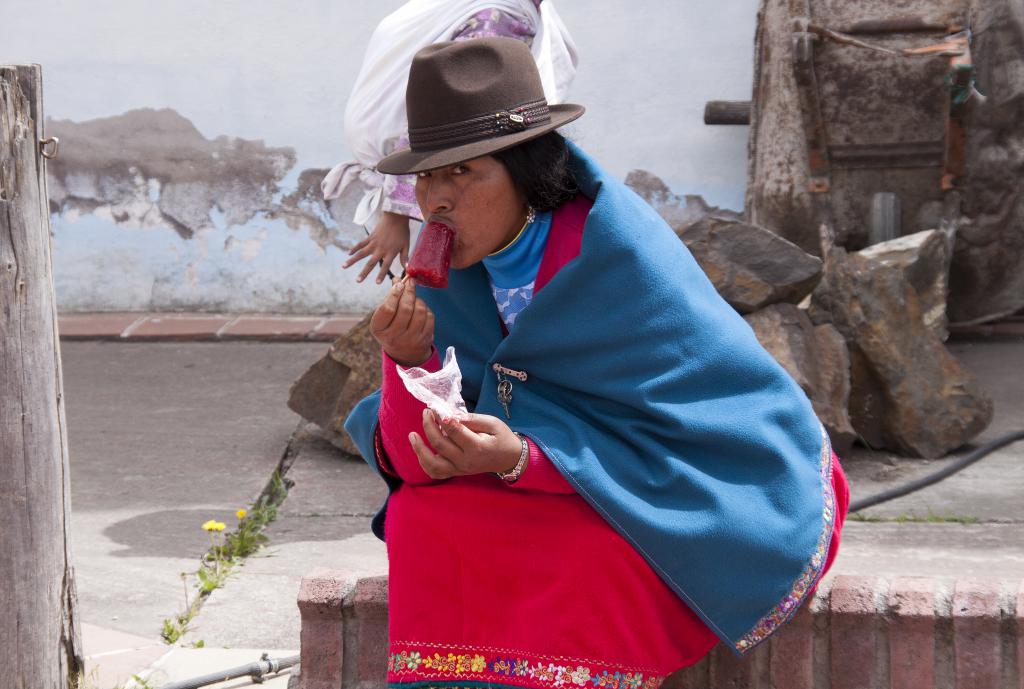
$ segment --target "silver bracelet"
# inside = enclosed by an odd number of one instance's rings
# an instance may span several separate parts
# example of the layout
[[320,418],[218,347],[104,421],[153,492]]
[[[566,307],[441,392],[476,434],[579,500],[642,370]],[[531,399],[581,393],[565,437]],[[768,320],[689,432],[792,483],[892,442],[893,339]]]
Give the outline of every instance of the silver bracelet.
[[529,455],[529,445],[526,437],[517,432],[513,432],[520,440],[522,444],[521,454],[517,463],[512,469],[504,472],[495,472],[496,476],[509,484],[513,484],[520,479],[528,463]]

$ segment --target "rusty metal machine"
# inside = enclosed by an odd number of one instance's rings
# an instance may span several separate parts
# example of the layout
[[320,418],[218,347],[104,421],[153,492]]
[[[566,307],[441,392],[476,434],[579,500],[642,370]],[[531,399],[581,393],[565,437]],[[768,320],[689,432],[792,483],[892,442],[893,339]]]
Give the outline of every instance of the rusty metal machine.
[[[967,109],[981,96],[976,90],[966,3],[959,0],[937,2],[839,2],[823,0],[766,0],[761,7],[755,50],[754,97],[748,120],[751,130],[747,202],[748,220],[776,230],[809,251],[817,253],[821,223],[829,224],[838,243],[852,249],[953,221],[960,216],[958,184],[963,176]],[[730,115],[733,122],[743,121],[736,105],[709,103],[704,121],[717,124]]]
[[823,227],[828,227],[837,244],[854,251],[879,240],[945,226],[956,231],[955,248],[949,275],[949,321],[966,326],[1008,316],[1024,309],[1024,154],[1024,7],[1019,0],[761,0],[757,25],[752,100],[748,103],[708,103],[705,122],[750,124],[745,212],[747,221],[766,227],[817,254]]

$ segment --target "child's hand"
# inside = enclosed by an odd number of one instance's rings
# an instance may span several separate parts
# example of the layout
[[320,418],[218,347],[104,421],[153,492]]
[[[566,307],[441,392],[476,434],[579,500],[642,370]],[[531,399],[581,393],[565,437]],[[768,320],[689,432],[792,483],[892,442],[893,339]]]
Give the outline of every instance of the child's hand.
[[361,283],[382,260],[383,262],[376,280],[379,285],[383,282],[395,258],[399,257],[403,268],[408,260],[410,237],[408,217],[390,212],[382,212],[381,218],[371,234],[353,247],[349,252],[350,257],[342,268],[346,269],[364,258],[368,259],[356,281]]

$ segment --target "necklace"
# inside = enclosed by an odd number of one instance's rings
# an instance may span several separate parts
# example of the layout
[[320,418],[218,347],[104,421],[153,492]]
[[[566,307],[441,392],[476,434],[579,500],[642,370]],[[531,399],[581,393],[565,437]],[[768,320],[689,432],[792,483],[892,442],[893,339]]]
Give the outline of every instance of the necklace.
[[501,248],[488,255],[490,257],[501,253],[513,245],[520,237],[525,230],[536,218],[536,214],[532,206],[528,206],[526,217],[524,223],[513,239]]

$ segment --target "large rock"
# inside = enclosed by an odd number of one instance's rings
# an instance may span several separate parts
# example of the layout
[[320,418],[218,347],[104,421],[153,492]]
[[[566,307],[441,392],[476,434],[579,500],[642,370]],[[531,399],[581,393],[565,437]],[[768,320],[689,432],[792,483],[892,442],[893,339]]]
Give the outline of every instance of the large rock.
[[740,313],[751,313],[774,303],[783,302],[797,303],[813,290],[821,276],[822,262],[785,239],[763,228],[738,221],[707,215],[677,232],[723,298]]
[[380,346],[369,331],[370,313],[357,325],[333,343],[327,354],[312,366],[292,385],[287,406],[305,419],[317,424],[328,441],[348,453],[359,454],[358,449],[344,429],[344,422],[354,406],[363,398],[381,386],[381,359]]
[[886,265],[900,268],[918,296],[925,325],[943,340],[948,338],[946,309],[949,271],[955,237],[955,229],[950,226],[942,229],[927,230],[873,245],[857,252],[862,256]]
[[844,453],[848,451],[856,438],[856,432],[849,415],[849,400],[851,391],[850,370],[850,356],[847,344],[841,333],[831,324],[814,325],[814,336],[817,349],[817,363],[819,379],[819,387],[816,391],[816,398],[812,398],[812,404],[817,400],[816,410],[829,433],[833,448],[837,453]]
[[968,219],[960,226],[950,279],[949,315],[952,322],[963,324],[978,323],[1013,313],[1024,307],[1024,186],[1021,182],[1024,177],[1024,11],[1019,0],[984,0],[977,2],[972,22],[974,31],[971,52],[977,69],[978,89],[988,96],[984,103],[977,102],[968,122],[966,191],[963,210]]
[[848,409],[851,422],[859,441],[870,449],[880,449],[887,446],[885,426],[886,414],[886,403],[884,389],[871,367],[866,357],[855,345],[849,348],[850,362],[850,395]]
[[925,325],[918,296],[900,268],[886,265],[835,247],[828,255],[825,276],[813,294],[810,315],[815,323],[832,323],[864,357],[864,363],[877,379],[884,405],[881,435],[885,446],[912,456],[936,458],[963,445],[987,427],[993,416],[993,402],[980,388],[974,378],[948,351],[937,336]]
[[792,304],[775,304],[744,317],[754,331],[760,343],[787,371],[808,396],[816,413],[828,431],[835,451],[839,454],[845,453],[855,440],[855,433],[847,412],[850,389],[849,376],[849,360],[846,343],[841,334],[830,324],[814,326],[806,314]]
[[684,197],[673,193],[659,177],[647,171],[637,169],[627,174],[626,183],[660,214],[686,245],[721,295],[740,313],[751,313],[771,304],[781,302],[797,303],[812,291],[821,275],[821,261],[775,233],[760,227],[743,223],[741,213],[708,205],[700,196],[689,195]]

